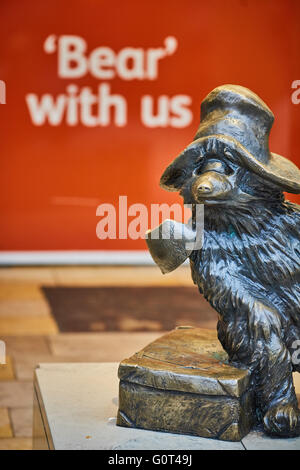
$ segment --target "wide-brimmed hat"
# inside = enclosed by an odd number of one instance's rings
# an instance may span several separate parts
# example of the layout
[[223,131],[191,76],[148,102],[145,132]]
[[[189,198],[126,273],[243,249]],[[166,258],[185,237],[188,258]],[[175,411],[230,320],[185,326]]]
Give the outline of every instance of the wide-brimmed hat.
[[295,164],[282,156],[269,151],[269,135],[274,119],[273,113],[259,97],[248,89],[238,85],[225,85],[216,88],[205,98],[201,105],[201,122],[193,142],[168,166],[161,178],[161,186],[172,191],[179,190],[186,178],[192,175],[194,163],[199,157],[201,149],[205,148],[208,153],[213,153],[213,149],[220,144],[226,149],[235,151],[239,158],[240,164],[262,177],[278,186],[283,191],[294,193],[300,193],[300,171]]

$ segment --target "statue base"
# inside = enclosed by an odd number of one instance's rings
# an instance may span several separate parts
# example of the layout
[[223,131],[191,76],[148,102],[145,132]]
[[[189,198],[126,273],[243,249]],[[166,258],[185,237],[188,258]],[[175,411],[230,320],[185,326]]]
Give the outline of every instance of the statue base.
[[233,367],[227,363],[227,356],[218,341],[215,331],[189,327],[179,327],[150,344],[130,358],[122,361],[119,366],[119,406],[117,424],[121,426],[193,435],[229,441],[239,441],[250,431],[255,421],[255,413],[253,393],[250,387],[250,371]]

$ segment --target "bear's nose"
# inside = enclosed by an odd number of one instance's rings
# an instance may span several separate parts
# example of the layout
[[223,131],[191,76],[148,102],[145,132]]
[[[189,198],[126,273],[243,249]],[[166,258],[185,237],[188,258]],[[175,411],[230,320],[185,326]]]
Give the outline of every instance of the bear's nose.
[[202,194],[206,194],[211,192],[212,191],[212,187],[208,184],[207,183],[205,184],[200,184],[197,188],[198,193]]

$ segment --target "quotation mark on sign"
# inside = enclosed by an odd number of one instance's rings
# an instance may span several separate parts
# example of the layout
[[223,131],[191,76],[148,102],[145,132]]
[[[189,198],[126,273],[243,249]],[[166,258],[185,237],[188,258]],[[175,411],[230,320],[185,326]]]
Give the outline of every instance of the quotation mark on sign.
[[[57,47],[57,36],[53,34],[54,35],[49,35],[44,42],[44,51],[49,54],[53,53],[56,51]],[[165,38],[164,43],[166,55],[171,55],[176,51],[178,44],[178,42],[176,38],[172,36],[169,36]]]
[[44,43],[44,50],[45,52],[51,54],[49,53],[54,53],[56,50],[56,46],[57,48],[56,42],[57,38],[56,35],[52,35],[48,36]]
[[4,81],[0,80],[0,104],[6,104],[6,85]]
[[177,45],[178,43],[176,38],[172,36],[168,36],[170,37],[165,38],[164,43],[166,52],[168,55],[172,55],[176,50],[177,49]]

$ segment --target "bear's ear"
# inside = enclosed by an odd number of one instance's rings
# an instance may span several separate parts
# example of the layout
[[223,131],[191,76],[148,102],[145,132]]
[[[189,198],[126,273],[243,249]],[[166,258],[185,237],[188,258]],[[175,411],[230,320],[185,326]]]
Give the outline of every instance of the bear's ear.
[[164,189],[171,191],[179,191],[183,186],[188,179],[192,177],[193,172],[196,168],[199,161],[202,158],[198,148],[196,145],[191,144],[168,166],[162,175],[160,181],[160,186]]

